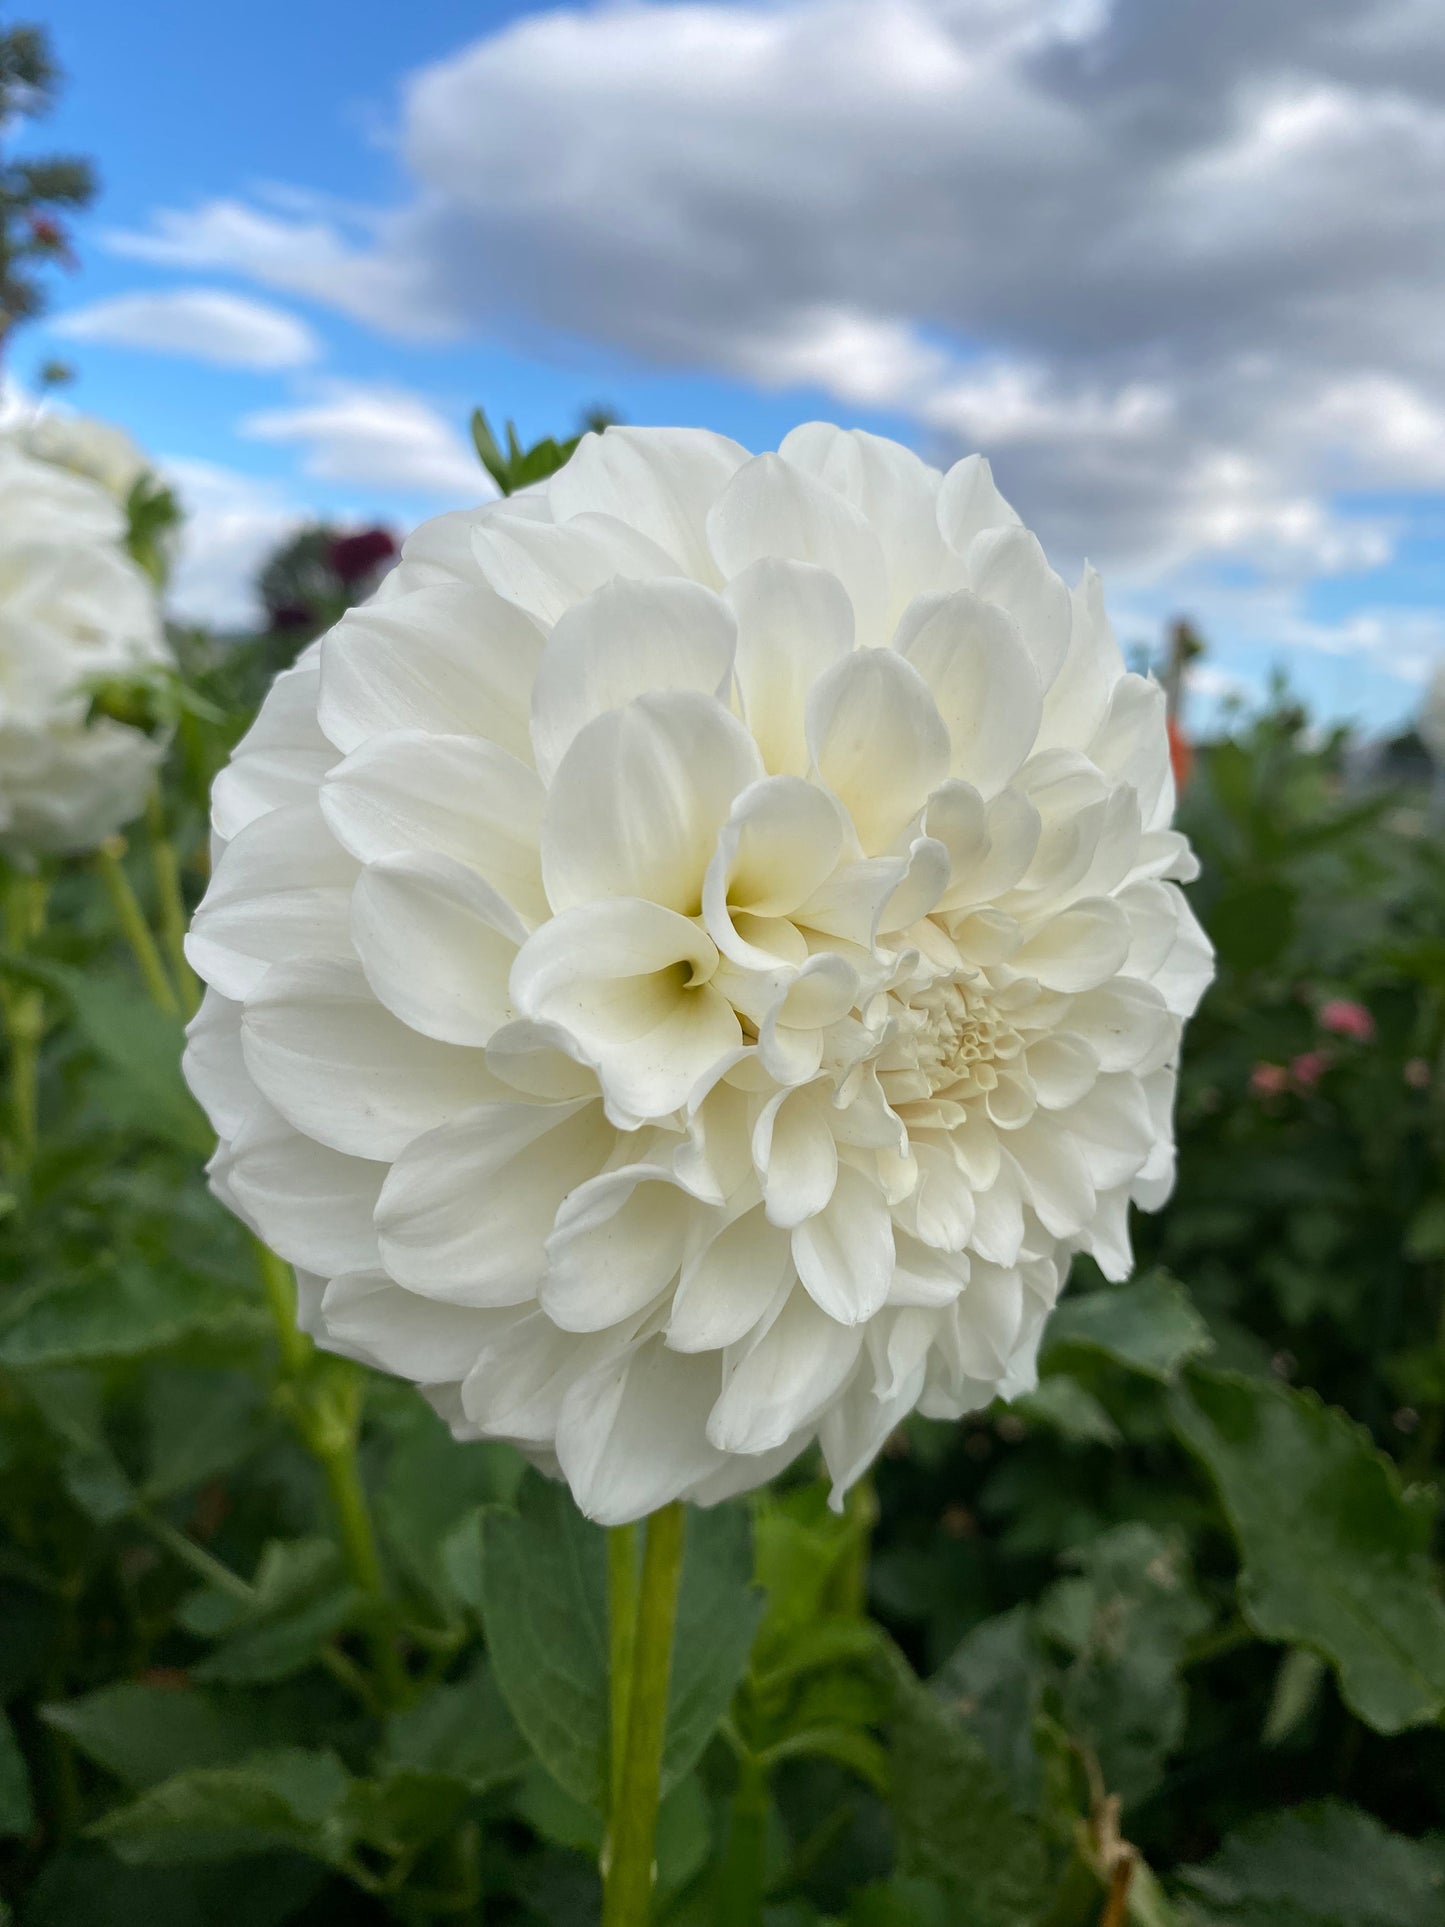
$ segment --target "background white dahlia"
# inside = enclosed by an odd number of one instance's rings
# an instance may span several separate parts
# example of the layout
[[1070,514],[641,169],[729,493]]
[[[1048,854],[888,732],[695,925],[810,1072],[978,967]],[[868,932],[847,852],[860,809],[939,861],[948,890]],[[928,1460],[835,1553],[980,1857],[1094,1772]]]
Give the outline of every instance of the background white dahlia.
[[125,518],[111,495],[97,482],[29,454],[17,434],[0,435],[0,848],[12,854],[64,853],[90,849],[141,811],[163,747],[140,729],[91,713],[94,690],[105,681],[141,678],[170,662],[155,586],[125,552]]
[[941,476],[899,445],[811,424],[762,457],[710,433],[608,429],[534,492],[423,525],[383,587],[282,676],[215,789],[216,875],[194,922],[190,957],[211,988],[191,1033],[187,1072],[221,1139],[211,1172],[219,1194],[300,1271],[303,1319],[321,1342],[418,1382],[460,1435],[512,1439],[604,1522],[634,1518],[679,1495],[705,1501],[761,1483],[816,1436],[841,1492],[909,1409],[951,1417],[1032,1386],[1040,1331],[1077,1249],[1117,1279],[1129,1270],[1128,1206],[1156,1207],[1171,1186],[1174,1070],[1182,1027],[1211,975],[1210,948],[1177,887],[1194,865],[1176,832],[1161,690],[1123,668],[1092,573],[1070,593],[975,456]]

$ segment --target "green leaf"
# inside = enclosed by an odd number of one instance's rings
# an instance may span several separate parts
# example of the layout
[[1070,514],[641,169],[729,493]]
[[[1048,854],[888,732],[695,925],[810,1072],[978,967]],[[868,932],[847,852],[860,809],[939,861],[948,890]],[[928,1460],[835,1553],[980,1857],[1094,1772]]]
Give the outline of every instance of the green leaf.
[[457,1443],[438,1419],[418,1401],[420,1416],[415,1426],[391,1454],[377,1500],[377,1515],[389,1545],[425,1590],[447,1605],[464,1603],[447,1569],[443,1543],[465,1517],[483,1505],[509,1505],[515,1498],[525,1464],[512,1447],[494,1442]]
[[763,1596],[751,1584],[753,1565],[749,1517],[740,1506],[688,1509],[662,1772],[663,1794],[683,1780],[714,1735],[744,1672],[763,1607]]
[[131,1788],[142,1789],[187,1769],[229,1764],[260,1747],[274,1736],[254,1708],[188,1687],[121,1681],[74,1700],[45,1704],[40,1713],[47,1724],[66,1735],[81,1753]]
[[1255,1819],[1230,1835],[1211,1862],[1181,1872],[1182,1885],[1205,1904],[1209,1927],[1436,1927],[1445,1914],[1445,1848],[1392,1834],[1372,1816],[1340,1801],[1326,1801]]
[[258,1444],[267,1404],[258,1380],[243,1372],[189,1370],[172,1365],[154,1373],[146,1393],[148,1452],[143,1494],[155,1502],[196,1488],[239,1465]]
[[980,1737],[917,1683],[900,1681],[891,1752],[893,1814],[898,1833],[900,1872],[942,1884],[949,1894],[949,1927],[1034,1927],[1058,1875],[1043,1826],[1017,1807],[1008,1780],[991,1759]]
[[1007,1409],[1029,1424],[1038,1426],[1073,1444],[1119,1445],[1122,1436],[1104,1404],[1074,1378],[1062,1372],[1057,1371],[1041,1378],[1035,1390],[1012,1401]]
[[35,1817],[27,1766],[12,1727],[4,1712],[0,1708],[0,1836],[23,1836],[30,1833]]
[[1248,1622],[1265,1638],[1316,1649],[1335,1666],[1345,1703],[1366,1723],[1387,1734],[1433,1719],[1445,1708],[1445,1613],[1429,1559],[1434,1512],[1401,1491],[1397,1469],[1343,1412],[1324,1406],[1314,1394],[1237,1375],[1196,1371],[1171,1394],[1176,1429],[1211,1473],[1241,1551],[1240,1599]]
[[168,1347],[184,1336],[200,1330],[221,1330],[258,1322],[259,1310],[248,1296],[202,1274],[128,1260],[101,1264],[79,1277],[51,1279],[21,1300],[0,1328],[0,1363],[17,1368],[58,1367],[113,1358],[141,1356]]
[[312,1861],[287,1852],[234,1860],[223,1866],[128,1867],[102,1846],[77,1846],[50,1856],[26,1893],[24,1927],[196,1927],[207,1922],[226,1927],[278,1927],[296,1917],[330,1874]]
[[517,1513],[483,1515],[481,1597],[487,1642],[498,1688],[532,1751],[567,1793],[600,1812],[605,1805],[609,1713],[606,1551],[603,1531],[583,1518],[564,1487],[529,1472],[519,1489]]
[[28,1372],[23,1384],[48,1430],[60,1446],[62,1476],[67,1490],[81,1510],[99,1524],[111,1523],[132,1511],[136,1494],[104,1435],[104,1389],[97,1374],[82,1369]]
[[463,1681],[434,1688],[416,1704],[392,1716],[387,1724],[385,1762],[388,1770],[407,1769],[447,1776],[463,1783],[471,1793],[479,1795],[522,1775],[531,1760],[530,1750],[518,1730],[485,1662],[479,1662]]
[[310,1663],[325,1640],[356,1620],[362,1597],[344,1578],[340,1553],[328,1539],[269,1542],[262,1554],[249,1600],[212,1586],[189,1595],[177,1613],[178,1623],[198,1637],[222,1640],[219,1646],[192,1670],[200,1681],[258,1682],[284,1678]]
[[109,1125],[168,1144],[193,1158],[205,1158],[214,1147],[214,1134],[181,1077],[180,1062],[185,1043],[183,1019],[161,1010],[126,978],[25,959],[3,958],[0,966],[62,995],[81,1034],[100,1064],[93,1093]]
[[995,1767],[1004,1775],[1019,1811],[1037,1812],[1044,1789],[1043,1765],[1034,1742],[1035,1725],[1042,1711],[1044,1678],[1043,1654],[1030,1609],[1022,1605],[974,1627],[928,1685],[954,1718],[966,1723],[982,1742]]
[[1206,1324],[1180,1284],[1163,1273],[1156,1273],[1131,1284],[1065,1296],[1049,1318],[1043,1356],[1046,1366],[1056,1363],[1057,1355],[1072,1347],[1102,1354],[1131,1370],[1170,1383],[1191,1360],[1201,1357],[1213,1348]]
[[929,1880],[901,1878],[884,1884],[873,1884],[852,1895],[847,1916],[847,1927],[956,1927],[946,1890]]
[[1183,1542],[1138,1523],[1125,1523],[1093,1540],[1077,1557],[1083,1573],[1056,1583],[1040,1604],[1039,1629],[1071,1655],[1058,1695],[1063,1723],[1072,1736],[1086,1744],[1097,1761],[1108,1791],[1118,1794],[1127,1806],[1155,1789],[1166,1761],[1182,1740],[1187,1712],[1181,1670],[1188,1641],[1206,1628],[1209,1616],[1193,1585]]
[[355,1828],[346,1811],[354,1783],[332,1752],[287,1748],[253,1755],[233,1766],[189,1770],[152,1786],[132,1802],[108,1813],[90,1829],[128,1864],[163,1866],[226,1858],[267,1848],[287,1847],[334,1865],[344,1862]]

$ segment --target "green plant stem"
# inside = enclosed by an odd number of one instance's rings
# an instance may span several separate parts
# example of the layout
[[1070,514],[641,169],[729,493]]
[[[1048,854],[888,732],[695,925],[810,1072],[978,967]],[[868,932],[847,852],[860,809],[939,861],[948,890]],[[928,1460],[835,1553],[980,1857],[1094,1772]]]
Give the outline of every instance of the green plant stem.
[[761,1761],[750,1754],[739,1761],[737,1785],[732,1798],[726,1853],[717,1890],[716,1927],[760,1927],[766,1884],[766,1854],[769,1799],[767,1772]]
[[611,1812],[617,1811],[624,1763],[638,1607],[637,1528],[634,1523],[611,1528],[608,1535],[610,1739],[610,1788]]
[[183,1009],[187,1016],[194,1014],[200,1002],[200,987],[185,955],[184,943],[188,920],[175,848],[169,836],[161,793],[158,786],[152,789],[147,806],[146,818],[152,867],[158,899],[162,938]]
[[647,1522],[637,1616],[624,1755],[610,1831],[604,1879],[603,1927],[645,1927],[651,1912],[656,1830],[674,1632],[685,1535],[685,1512],[676,1501],[653,1514]]
[[[243,1578],[145,1504],[136,1505],[132,1516],[160,1545],[204,1582],[238,1600],[251,1601],[255,1589]],[[334,1678],[373,1712],[380,1711],[376,1698],[360,1669],[336,1646],[328,1644],[319,1651],[318,1660]]]
[[293,1379],[303,1375],[313,1356],[313,1348],[309,1339],[298,1327],[295,1314],[296,1290],[292,1268],[259,1239],[253,1238],[252,1245],[267,1304],[277,1339],[283,1378]]
[[125,847],[123,838],[111,837],[97,849],[94,864],[122,932],[129,944],[148,991],[159,1008],[180,1015],[180,1002],[165,969],[160,953],[121,860]]
[[[17,985],[0,977],[0,1005],[9,1051],[9,1099],[11,1155],[16,1176],[29,1173],[38,1143],[38,1079],[40,1047],[43,1040],[46,1019],[43,990],[33,985]],[[5,878],[3,898],[3,927],[5,948],[22,958],[45,928],[49,884],[40,876],[14,872]]]
[[380,1694],[385,1705],[396,1705],[408,1692],[408,1679],[390,1632],[391,1605],[361,1473],[358,1448],[363,1381],[357,1374],[333,1369],[320,1378],[314,1346],[295,1322],[296,1288],[291,1267],[257,1239],[254,1243],[263,1288],[277,1335],[282,1383],[298,1434],[321,1468],[337,1521],[344,1560],[352,1580],[367,1601],[371,1618],[370,1645]]

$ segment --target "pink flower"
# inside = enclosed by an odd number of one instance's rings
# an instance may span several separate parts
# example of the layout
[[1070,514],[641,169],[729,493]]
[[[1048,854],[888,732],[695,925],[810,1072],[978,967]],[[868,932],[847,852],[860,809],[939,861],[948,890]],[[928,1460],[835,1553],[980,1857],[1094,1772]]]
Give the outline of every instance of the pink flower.
[[1323,1051],[1311,1051],[1295,1056],[1290,1067],[1290,1076],[1296,1088],[1302,1091],[1313,1090],[1330,1066],[1331,1060],[1329,1054]]
[[1333,999],[1325,1003],[1317,1013],[1317,1020],[1322,1029],[1366,1044],[1374,1040],[1375,1022],[1369,1010],[1361,1003],[1345,999]]
[[1289,1087],[1289,1073],[1283,1066],[1268,1062],[1257,1063],[1250,1074],[1249,1085],[1251,1091],[1256,1097],[1265,1098],[1282,1095]]
[[1424,1090],[1429,1088],[1432,1080],[1429,1063],[1423,1057],[1413,1057],[1406,1062],[1403,1068],[1404,1080],[1409,1087],[1416,1090]]

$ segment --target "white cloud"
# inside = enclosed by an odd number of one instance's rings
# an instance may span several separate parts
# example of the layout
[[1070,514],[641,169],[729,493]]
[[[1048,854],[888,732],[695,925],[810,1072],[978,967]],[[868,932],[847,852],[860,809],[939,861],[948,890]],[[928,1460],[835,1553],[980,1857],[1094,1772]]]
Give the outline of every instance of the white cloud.
[[[1445,47],[1429,0],[1272,0],[1265,7],[1160,7],[1157,0],[782,0],[772,5],[623,3],[527,13],[407,79],[394,142],[413,191],[388,211],[343,209],[305,197],[170,210],[116,245],[156,262],[223,269],[324,302],[399,336],[590,340],[661,363],[727,372],[761,384],[822,386],[848,407],[908,412],[940,458],[976,441],[995,451],[1001,480],[1062,559],[1093,558],[1143,582],[1198,557],[1240,559],[1287,581],[1378,565],[1399,535],[1396,524],[1339,508],[1343,495],[1445,485],[1445,251],[1439,247],[1439,180],[1445,177]],[[339,452],[313,408],[306,433],[328,474],[367,458]],[[450,455],[423,470],[452,477]]]
[[242,421],[239,432],[253,439],[298,445],[303,451],[303,472],[317,480],[421,492],[446,498],[454,505],[485,498],[496,492],[473,449],[457,427],[421,397],[401,389],[335,381],[322,385],[313,398],[293,406],[257,413]]
[[187,288],[117,295],[59,315],[50,325],[60,336],[192,358],[221,366],[262,371],[300,368],[320,358],[321,346],[313,331],[297,316],[267,304],[217,288]]
[[260,615],[254,586],[258,571],[276,547],[312,517],[289,498],[281,487],[209,463],[172,457],[160,464],[186,515],[168,597],[170,612],[180,620],[208,624],[224,631],[252,628]]

